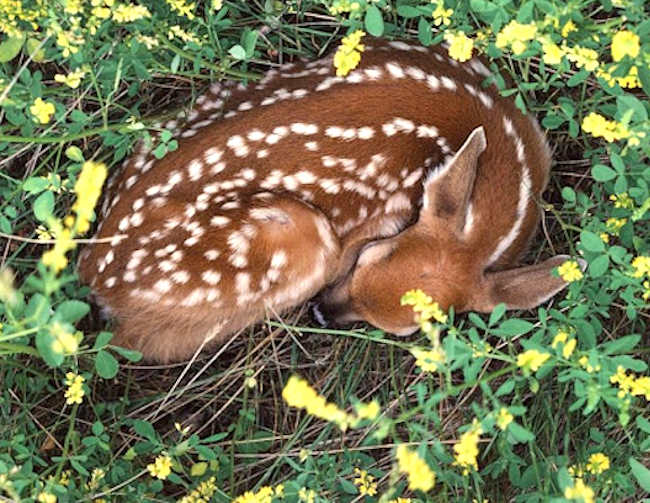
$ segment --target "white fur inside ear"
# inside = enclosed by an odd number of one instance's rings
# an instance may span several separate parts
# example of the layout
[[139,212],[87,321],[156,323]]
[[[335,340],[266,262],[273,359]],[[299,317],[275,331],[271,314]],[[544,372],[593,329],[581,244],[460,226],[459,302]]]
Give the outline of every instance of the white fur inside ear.
[[394,250],[396,244],[393,242],[382,242],[378,243],[372,243],[366,246],[361,252],[357,261],[357,266],[361,267],[378,262],[380,260]]

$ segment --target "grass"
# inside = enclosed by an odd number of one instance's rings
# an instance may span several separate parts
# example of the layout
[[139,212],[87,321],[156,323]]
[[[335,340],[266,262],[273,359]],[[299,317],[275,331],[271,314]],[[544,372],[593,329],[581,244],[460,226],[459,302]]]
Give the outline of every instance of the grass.
[[[521,56],[495,49],[493,37],[512,18],[544,24],[545,6],[518,2],[506,8],[446,3],[454,11],[449,28],[473,35],[486,27],[494,32],[484,48],[495,66],[513,78],[516,86],[507,91],[543,119],[554,148],[554,173],[544,198],[550,206],[525,262],[530,264],[556,253],[581,253],[591,265],[587,276],[541,310],[496,316],[460,315],[439,326],[447,361],[437,372],[422,372],[408,349],[432,345],[426,334],[397,339],[363,325],[347,330],[315,329],[306,306],[244,331],[213,353],[200,354],[194,361],[170,365],[145,365],[95,334],[111,328],[89,304],[88,289],[79,284],[73,272],[74,250],[65,269],[56,272],[38,262],[46,247],[34,240],[67,214],[76,196],[73,189],[85,160],[94,159],[116,168],[139,138],[157,134],[153,123],[198,97],[211,81],[226,75],[252,80],[272,67],[297,57],[314,58],[332,49],[349,29],[377,30],[372,3],[361,2],[359,10],[332,16],[328,9],[343,2],[225,2],[225,8],[195,5],[193,20],[172,10],[171,3],[147,3],[153,17],[122,24],[109,20],[93,35],[83,31],[85,46],[67,56],[47,29],[59,23],[63,30],[74,30],[73,14],[44,9],[38,12],[38,30],[18,21],[25,36],[43,42],[44,60],[34,61],[26,44],[0,66],[6,100],[1,103],[0,158],[0,269],[11,269],[16,279],[0,278],[0,499],[28,501],[100,501],[173,501],[214,478],[212,501],[230,501],[249,490],[284,484],[286,501],[310,501],[309,489],[317,501],[386,501],[400,496],[422,501],[566,501],[568,490],[584,479],[599,501],[641,501],[650,489],[650,427],[647,397],[623,393],[610,379],[619,365],[640,378],[647,373],[649,315],[642,280],[631,277],[633,258],[649,255],[647,216],[649,139],[634,149],[624,141],[608,143],[574,129],[591,110],[602,113],[637,130],[647,129],[647,88],[606,90],[602,80],[565,60],[559,66],[543,65],[539,43]],[[610,39],[591,40],[605,22],[614,30],[631,29],[641,35],[641,62],[648,55],[647,10],[640,2],[628,2],[625,25],[618,9],[592,11],[590,2],[575,3],[577,31],[569,42],[594,47],[604,68],[608,64]],[[380,403],[380,417],[345,430],[287,405],[281,391],[291,374],[299,374],[330,401],[353,414],[355,401]],[[380,2],[383,36],[426,39],[426,22],[436,43],[443,39],[430,2]],[[428,492],[409,492],[405,477],[396,469],[395,446],[409,444],[436,474],[436,487]],[[452,450],[475,418],[482,424],[477,469],[463,475]],[[52,326],[59,319],[85,334],[77,351],[64,357],[51,354]],[[516,357],[532,347],[554,355],[538,372],[517,368]],[[82,404],[65,404],[65,375],[69,370],[86,378]],[[48,124],[37,125],[28,109],[38,95],[56,104],[56,112]],[[566,326],[580,342],[571,358],[561,358],[551,341]],[[53,76],[87,66],[87,73],[76,90],[53,82]],[[363,496],[353,468],[366,470],[375,477],[377,496]],[[164,454],[174,460],[165,481],[152,476],[147,466]],[[611,458],[611,467],[602,474],[588,473],[588,458],[599,451]],[[495,426],[494,414],[505,406],[516,419],[504,432]],[[633,208],[615,208],[608,196],[630,192]],[[201,43],[166,36],[175,24]],[[627,218],[619,233],[606,230],[607,218]],[[493,346],[489,357],[472,355],[483,341]],[[591,237],[609,232],[609,243],[596,244]],[[593,272],[606,255],[609,267],[599,275]],[[147,49],[142,34],[158,41],[158,48]],[[564,23],[571,15],[559,8],[552,12]],[[602,370],[587,371],[578,356]],[[0,57],[9,58],[7,46],[0,43]],[[13,305],[11,294],[25,300]],[[612,173],[594,168],[605,164]]]

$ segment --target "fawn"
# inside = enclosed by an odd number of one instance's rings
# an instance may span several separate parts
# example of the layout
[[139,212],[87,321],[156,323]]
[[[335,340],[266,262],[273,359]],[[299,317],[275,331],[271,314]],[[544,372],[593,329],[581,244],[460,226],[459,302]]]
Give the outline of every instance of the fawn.
[[[461,65],[440,48],[426,48],[399,41],[369,41],[359,67],[344,77],[333,76],[332,56],[312,62],[284,65],[248,87],[217,83],[200,99],[179,133],[179,148],[159,160],[142,150],[126,162],[96,235],[100,238],[115,236],[111,242],[90,245],[80,256],[79,270],[82,280],[90,284],[99,301],[117,319],[116,343],[141,350],[148,359],[167,361],[187,358],[204,345],[215,343],[270,314],[276,314],[321,293],[318,314],[336,322],[363,320],[399,336],[417,329],[410,308],[400,306],[400,297],[409,289],[422,288],[446,309],[488,311],[503,301],[511,309],[536,307],[562,289],[566,284],[550,272],[567,258],[559,255],[537,265],[513,268],[533,235],[539,218],[538,200],[548,180],[551,156],[543,134],[533,117],[523,115],[511,101],[500,97],[495,86],[484,88],[481,84],[491,73],[477,57]],[[178,127],[174,120],[166,128]]]

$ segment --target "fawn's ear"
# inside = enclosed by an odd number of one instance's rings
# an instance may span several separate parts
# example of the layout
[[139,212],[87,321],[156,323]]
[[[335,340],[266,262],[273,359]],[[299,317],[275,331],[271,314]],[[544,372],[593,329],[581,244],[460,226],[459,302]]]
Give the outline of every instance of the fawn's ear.
[[[543,303],[568,285],[565,281],[551,272],[571,257],[566,255],[558,255],[539,264],[485,274],[483,287],[473,296],[466,309],[489,313],[498,303],[505,303],[508,309],[531,309]],[[578,259],[583,270],[586,268],[586,261]]]
[[424,183],[424,193],[423,204],[420,216],[424,220],[436,217],[447,221],[452,231],[458,234],[462,233],[467,218],[468,208],[474,184],[478,159],[481,153],[486,149],[487,143],[484,128],[480,126],[473,130],[458,151],[448,162],[431,172]]

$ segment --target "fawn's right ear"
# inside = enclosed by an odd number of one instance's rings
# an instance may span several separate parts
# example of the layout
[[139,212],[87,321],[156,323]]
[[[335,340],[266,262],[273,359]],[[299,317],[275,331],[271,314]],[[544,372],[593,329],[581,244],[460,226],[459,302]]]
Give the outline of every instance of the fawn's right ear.
[[487,143],[484,127],[480,126],[474,129],[457,152],[448,162],[431,172],[424,183],[424,191],[423,204],[420,214],[421,220],[425,221],[434,217],[446,220],[454,233],[460,235],[463,231],[467,217],[469,205],[476,175],[478,159],[481,153],[486,149]]
[[[568,285],[561,277],[553,274],[553,270],[572,257],[565,255],[558,255],[538,264],[485,274],[483,287],[475,292],[465,309],[483,312],[491,312],[498,303],[505,303],[508,309],[531,309],[543,303]],[[586,262],[578,258],[582,270],[586,269]]]

